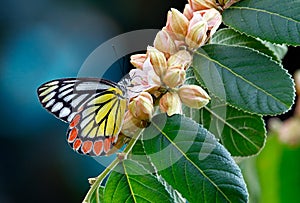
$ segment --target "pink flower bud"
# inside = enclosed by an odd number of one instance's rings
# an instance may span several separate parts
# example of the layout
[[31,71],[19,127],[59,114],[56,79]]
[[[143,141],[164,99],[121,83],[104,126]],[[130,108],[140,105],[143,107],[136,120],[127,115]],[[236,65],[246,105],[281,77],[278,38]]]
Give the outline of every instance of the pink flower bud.
[[213,8],[211,9],[209,9],[196,12],[197,13],[199,12],[202,16],[204,20],[205,21],[206,21],[208,26],[208,30],[210,30],[210,34],[208,35],[212,36],[216,31],[219,27],[222,22],[222,17],[219,11]]
[[182,107],[180,99],[177,93],[169,92],[168,92],[162,96],[159,103],[160,108],[162,112],[165,112],[170,116],[174,114],[181,114],[182,112]]
[[146,121],[142,121],[134,117],[130,111],[126,111],[124,118],[123,127],[122,125],[121,133],[127,136],[127,137],[131,137],[136,133],[146,127],[147,123]]
[[182,67],[182,65],[178,65],[178,66],[169,67],[163,79],[164,84],[171,88],[177,87],[178,86],[184,83],[186,74],[185,70]]
[[142,69],[143,67],[143,65],[147,57],[147,55],[145,54],[134,54],[136,55],[131,55],[130,59],[131,59],[130,61],[133,66],[139,69]]
[[192,57],[190,53],[188,51],[184,50],[180,50],[169,58],[167,62],[168,66],[169,67],[181,65],[184,69],[185,70],[190,66],[192,61]]
[[183,13],[189,21],[193,16],[194,9],[193,11],[190,5],[191,4],[186,4],[184,9]]
[[204,106],[209,102],[210,98],[206,91],[201,88],[200,86],[194,85],[183,85],[178,89],[178,93],[180,98],[183,103],[189,107],[198,109]]
[[217,8],[216,0],[188,0],[189,3],[191,7],[194,11],[202,10],[212,8]]
[[187,32],[188,24],[188,19],[180,12],[176,9],[170,9],[172,10],[168,12],[166,27],[166,29],[169,33],[172,36],[176,37],[176,39],[180,40],[184,40],[184,38]]
[[149,93],[154,97],[152,98],[158,98],[160,97],[162,93],[166,91],[165,88],[166,87],[160,86],[154,86],[150,88],[145,91]]
[[139,119],[140,120],[147,120],[151,119],[154,109],[153,104],[153,100],[151,95],[147,92],[141,92],[140,94],[129,103],[129,110],[135,118]]
[[143,74],[142,78],[147,78],[148,84],[153,85],[159,85],[161,84],[161,80],[160,78],[155,71],[155,70],[152,63],[151,64],[150,54],[144,63],[143,66]]
[[207,23],[199,13],[194,13],[194,15],[189,24],[188,31],[187,35],[185,39],[186,44],[192,49],[196,49],[205,44],[207,37],[206,32],[207,34],[208,27]]
[[160,51],[163,52],[168,55],[173,55],[177,50],[176,44],[175,43],[171,37],[165,29],[162,29],[162,30],[158,32],[155,38],[154,43],[154,47]]
[[167,61],[163,52],[161,52],[155,48],[153,47],[148,46],[147,51],[147,53],[150,58],[150,63],[151,63],[156,74],[160,77],[161,77],[165,74],[167,67]]

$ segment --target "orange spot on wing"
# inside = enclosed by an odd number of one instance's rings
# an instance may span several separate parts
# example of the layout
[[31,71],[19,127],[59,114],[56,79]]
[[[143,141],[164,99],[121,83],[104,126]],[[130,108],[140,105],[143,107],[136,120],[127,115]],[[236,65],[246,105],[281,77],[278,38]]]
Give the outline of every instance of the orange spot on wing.
[[77,151],[80,147],[82,143],[83,142],[79,139],[77,139],[74,141],[73,148],[73,149]]
[[102,153],[103,149],[103,141],[101,140],[99,141],[94,142],[94,145],[93,150],[96,156],[98,156]]
[[70,128],[72,128],[76,126],[78,124],[81,117],[78,113],[72,120],[72,122],[70,124]]
[[74,141],[76,138],[78,134],[78,129],[77,128],[73,128],[70,132],[69,134],[68,141],[69,142],[71,143],[74,142]]
[[111,146],[111,138],[106,138],[104,141],[104,152],[106,153],[110,150]]
[[91,141],[87,141],[83,142],[81,150],[82,150],[84,154],[85,154],[91,151],[93,144],[93,142]]

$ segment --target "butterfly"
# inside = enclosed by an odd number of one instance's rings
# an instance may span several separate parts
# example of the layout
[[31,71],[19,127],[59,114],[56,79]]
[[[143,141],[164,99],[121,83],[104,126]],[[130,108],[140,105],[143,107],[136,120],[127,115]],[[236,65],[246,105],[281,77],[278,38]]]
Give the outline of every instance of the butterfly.
[[99,156],[108,155],[117,141],[123,122],[125,111],[127,107],[127,100],[126,85],[124,85],[124,81],[117,83],[105,79],[89,78],[65,78],[50,81],[43,84],[37,89],[38,98],[44,108],[56,117],[65,122],[69,123],[69,127],[67,133],[67,141],[74,150],[82,154],[93,156]]

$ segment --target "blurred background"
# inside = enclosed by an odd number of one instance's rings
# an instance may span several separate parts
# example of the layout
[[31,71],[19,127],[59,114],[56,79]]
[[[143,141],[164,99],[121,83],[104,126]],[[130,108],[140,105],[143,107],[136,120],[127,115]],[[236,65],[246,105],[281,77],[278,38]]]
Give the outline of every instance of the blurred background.
[[[107,1],[59,0],[12,0],[1,2],[0,11],[0,87],[1,97],[0,110],[1,114],[0,155],[1,159],[0,170],[0,203],[31,202],[81,202],[89,188],[87,178],[97,176],[102,169],[101,165],[92,158],[77,154],[69,147],[65,139],[67,124],[58,120],[46,112],[38,102],[36,90],[39,85],[51,79],[76,76],[82,64],[89,54],[102,43],[111,38],[123,33],[140,29],[160,29],[165,25],[167,11],[172,7],[182,10],[186,1],[156,0],[149,1],[131,0],[124,1],[118,0]],[[277,135],[273,135],[260,156],[241,163],[242,168],[249,183],[250,191],[253,195],[252,202],[276,202],[268,198],[272,197],[278,202],[288,202],[295,197],[300,202],[298,192],[300,188],[300,150],[297,143],[289,144],[280,140]],[[292,74],[300,67],[299,54],[299,48],[291,47],[283,61],[285,67]],[[292,111],[279,119],[285,120],[293,115]]]

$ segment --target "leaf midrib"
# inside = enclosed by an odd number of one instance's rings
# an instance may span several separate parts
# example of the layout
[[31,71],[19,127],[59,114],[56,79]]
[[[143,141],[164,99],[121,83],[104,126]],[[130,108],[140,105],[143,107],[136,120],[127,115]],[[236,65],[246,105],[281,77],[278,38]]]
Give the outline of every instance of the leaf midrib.
[[[196,52],[194,52],[200,56],[202,56],[208,60],[216,64],[225,69],[233,75],[239,78],[251,86],[263,93],[269,97],[270,97],[276,101],[282,104],[286,107],[289,108],[288,104],[287,106],[283,101],[282,102],[279,98],[275,97],[271,94],[255,84],[238,74],[225,65],[222,64],[218,61],[214,59],[209,56],[205,56],[207,55],[201,53],[197,51]],[[221,45],[219,46],[223,46],[225,45]]]
[[128,183],[128,184],[130,191],[132,197],[134,202],[137,203],[136,199],[135,194],[133,191],[133,189],[130,182],[129,175],[128,176],[127,170],[125,166],[124,161],[122,164],[124,172],[124,174]]
[[209,108],[205,106],[204,108],[209,112],[215,117],[221,121],[229,127],[236,132],[242,137],[249,142],[255,147],[259,150],[261,148],[258,146],[247,137],[242,134],[244,133],[242,133],[237,129],[225,120],[220,117],[220,116],[213,112],[214,111]]
[[187,160],[202,174],[204,178],[205,178],[220,192],[224,197],[224,198],[230,202],[231,202],[229,198],[227,196],[213,181],[205,174],[203,170],[196,165],[175,143],[165,134],[166,133],[161,130],[163,129],[160,129],[158,125],[156,125],[153,121],[152,123],[160,133],[166,137],[169,142],[172,143],[172,144],[186,159]]
[[127,168],[125,166],[124,161],[122,164],[124,172],[124,174],[126,178],[128,185],[129,186],[131,195],[135,203],[136,201],[137,203],[136,197],[139,197],[149,202],[151,202],[151,201],[147,199],[143,196],[139,195],[140,194],[135,193],[131,185],[131,182],[134,181],[140,185],[142,185],[144,187],[154,191],[158,194],[162,196],[166,197],[164,193],[160,192],[159,190],[155,190],[155,189],[149,186],[144,184],[144,183],[133,177],[130,177],[130,176],[127,171]]

